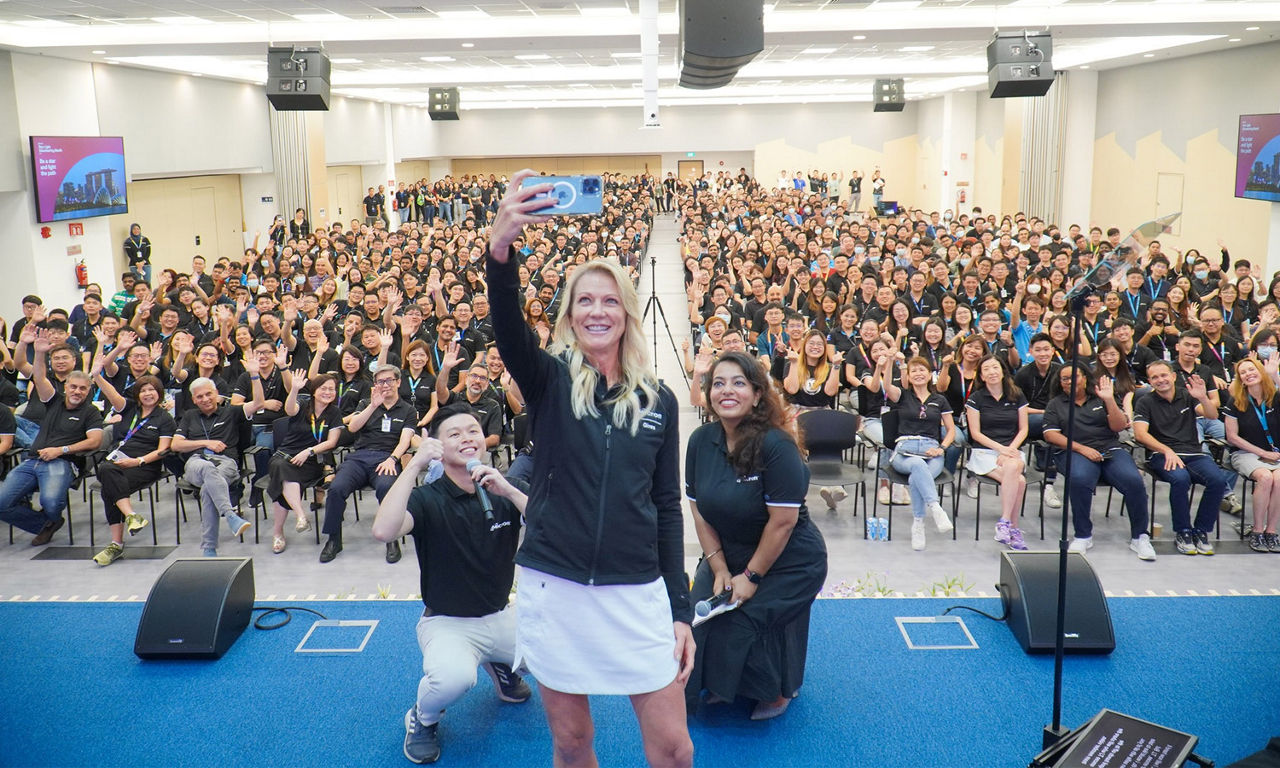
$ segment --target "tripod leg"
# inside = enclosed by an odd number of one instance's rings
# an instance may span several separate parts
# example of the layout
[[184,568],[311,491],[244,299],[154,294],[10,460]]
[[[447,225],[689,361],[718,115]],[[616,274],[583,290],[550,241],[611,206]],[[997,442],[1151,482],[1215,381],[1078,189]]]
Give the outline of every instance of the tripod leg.
[[691,385],[689,377],[680,358],[679,349],[666,317],[665,312],[660,301],[655,293],[650,298],[650,302],[656,307],[658,315],[655,315],[654,322],[654,329],[655,359],[656,357],[656,332],[657,318],[660,314],[665,329],[671,344],[672,350],[676,357],[680,365],[680,370],[686,385]]

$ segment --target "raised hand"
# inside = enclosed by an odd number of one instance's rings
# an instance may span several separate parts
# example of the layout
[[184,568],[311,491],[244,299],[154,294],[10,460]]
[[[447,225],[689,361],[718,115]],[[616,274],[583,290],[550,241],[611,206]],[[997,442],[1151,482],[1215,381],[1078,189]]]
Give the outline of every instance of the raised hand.
[[111,336],[99,325],[93,329],[92,333],[98,343],[98,347],[100,350],[111,344]]
[[118,336],[118,340],[119,348],[125,350],[132,348],[138,341],[138,336],[136,332],[130,329],[120,332]]
[[274,361],[277,368],[282,369],[286,369],[288,364],[288,348],[283,344],[277,344],[275,351]]
[[296,393],[306,386],[307,382],[307,371],[300,369],[291,371],[291,390]]
[[1105,400],[1114,398],[1114,388],[1112,380],[1109,376],[1103,375],[1099,377],[1095,388],[1096,394],[1101,398]]
[[449,343],[444,357],[442,361],[442,370],[447,369],[451,370],[457,367],[463,360],[463,353],[458,342],[454,341]]
[[32,321],[28,321],[23,327],[19,337],[20,342],[30,345],[36,341],[39,329],[36,323]]
[[336,303],[331,302],[326,307],[321,317],[322,323],[328,324],[336,315],[337,307]]
[[176,351],[180,354],[187,355],[194,351],[194,339],[188,334],[183,333],[178,335],[175,344]]
[[247,373],[252,377],[260,375],[260,363],[257,356],[253,354],[249,354],[244,357],[243,365]]
[[1201,400],[1207,398],[1207,388],[1203,378],[1198,375],[1187,376],[1186,385],[1186,390],[1194,399]]
[[387,298],[388,306],[390,306],[393,313],[403,304],[404,296],[402,292],[398,289],[394,288],[388,291]]
[[394,337],[390,331],[385,330],[380,333],[380,343],[381,349],[385,351],[390,349],[393,343]]

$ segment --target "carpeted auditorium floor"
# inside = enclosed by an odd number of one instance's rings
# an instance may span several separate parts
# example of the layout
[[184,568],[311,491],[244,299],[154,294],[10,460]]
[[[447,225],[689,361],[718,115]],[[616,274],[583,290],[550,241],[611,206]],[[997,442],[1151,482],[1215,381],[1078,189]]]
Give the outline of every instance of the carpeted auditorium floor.
[[[0,742],[0,766],[187,766],[402,765],[403,714],[414,698],[420,658],[412,632],[421,604],[396,600],[305,603],[333,619],[376,619],[379,623],[362,654],[312,655],[293,652],[315,617],[301,612],[282,630],[248,630],[220,661],[140,661],[131,651],[142,603],[3,603],[0,608],[6,659],[0,674],[0,711],[7,726]],[[1052,657],[1025,656],[1006,627],[966,612],[959,612],[980,648],[974,650],[908,650],[894,617],[935,615],[958,601],[999,613],[999,601],[947,599],[822,599],[815,605],[806,683],[790,710],[775,722],[749,722],[749,703],[703,707],[690,721],[699,766],[835,766],[891,768],[1025,767],[1051,714]],[[1280,620],[1280,597],[1111,598],[1117,648],[1109,657],[1067,657],[1063,723],[1074,727],[1104,706],[1199,735],[1198,752],[1224,765],[1258,749],[1280,731],[1280,668],[1275,639]],[[442,726],[443,766],[550,766],[549,736],[536,698],[524,705],[501,705],[486,679],[448,712]],[[595,700],[598,754],[604,766],[643,765],[637,730],[626,700]],[[948,644],[957,639],[954,627],[924,626],[911,633],[914,643]]]

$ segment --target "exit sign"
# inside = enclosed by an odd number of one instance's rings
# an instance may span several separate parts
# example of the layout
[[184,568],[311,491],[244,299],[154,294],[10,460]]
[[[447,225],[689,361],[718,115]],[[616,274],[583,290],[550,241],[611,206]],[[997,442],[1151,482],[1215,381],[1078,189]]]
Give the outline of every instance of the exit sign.
[[697,155],[696,154],[695,152],[687,152],[686,155],[687,158],[693,158]]

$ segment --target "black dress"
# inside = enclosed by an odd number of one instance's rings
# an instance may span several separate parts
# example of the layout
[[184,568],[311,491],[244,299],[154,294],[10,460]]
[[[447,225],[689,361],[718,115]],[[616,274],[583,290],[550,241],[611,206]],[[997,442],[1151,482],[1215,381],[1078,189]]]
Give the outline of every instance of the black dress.
[[[828,573],[825,540],[811,521],[804,503],[810,474],[795,445],[783,431],[774,429],[765,437],[762,453],[762,468],[758,475],[739,477],[728,461],[723,428],[717,421],[697,428],[689,439],[686,458],[686,492],[705,521],[719,534],[726,565],[732,574],[741,574],[756,550],[769,518],[767,504],[799,507],[799,516],[786,546],[761,581],[754,596],[737,609],[712,618],[693,630],[697,647],[694,669],[686,688],[686,697],[695,697],[704,689],[729,701],[739,696],[758,701],[773,701],[782,696],[793,697],[802,684],[807,649],[810,609]],[[710,598],[715,578],[707,562],[701,562],[696,572],[690,598],[695,601]]]

